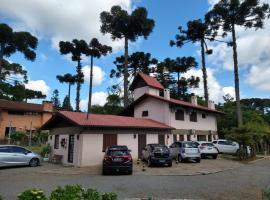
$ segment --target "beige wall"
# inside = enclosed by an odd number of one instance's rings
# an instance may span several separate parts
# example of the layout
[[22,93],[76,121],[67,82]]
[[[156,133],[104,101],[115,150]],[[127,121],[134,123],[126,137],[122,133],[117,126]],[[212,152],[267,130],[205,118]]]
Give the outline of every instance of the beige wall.
[[147,93],[150,94],[154,95],[159,96],[159,90],[154,88],[148,87],[150,86],[146,86],[144,87],[136,88],[133,93],[134,100],[138,99],[138,98]]
[[[63,155],[63,164],[70,165],[79,166],[79,167],[100,165],[102,164],[102,160],[104,156],[104,152],[102,152],[103,144],[103,134],[117,134],[117,145],[126,145],[131,151],[132,156],[133,160],[137,160],[138,156],[138,134],[147,134],[146,140],[147,144],[152,143],[158,143],[158,134],[170,134],[170,131],[166,131],[158,130],[159,131],[151,130],[128,130],[118,129],[111,130],[107,129],[91,130],[82,131],[80,128],[72,127],[67,128],[57,128],[50,131],[50,135],[48,143],[50,144],[53,150],[53,154]],[[68,144],[69,134],[75,134],[74,160],[73,164],[67,162],[68,156]],[[60,134],[59,142],[63,137],[67,142],[67,146],[62,148],[60,143],[59,145],[59,149],[54,149],[54,140],[56,134]],[[78,141],[77,139],[77,134],[80,133]],[[133,138],[135,134],[136,138]]]
[[9,112],[5,111],[1,111],[0,114],[1,115],[0,120],[0,139],[4,139],[5,135],[5,131],[6,127],[10,127],[10,123],[11,125],[11,127],[16,127],[16,131],[23,131],[30,130],[31,123],[32,121],[32,130],[35,130],[43,125],[47,120],[51,118],[52,114],[53,113],[47,113],[41,114],[43,113],[39,113],[36,115],[12,115],[7,113]]

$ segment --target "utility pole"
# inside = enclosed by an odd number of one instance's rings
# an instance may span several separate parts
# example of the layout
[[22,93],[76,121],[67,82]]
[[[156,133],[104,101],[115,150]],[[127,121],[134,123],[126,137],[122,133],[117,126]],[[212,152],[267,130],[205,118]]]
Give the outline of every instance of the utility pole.
[[9,127],[8,140],[8,144],[10,144],[11,136],[11,130],[12,122],[10,121]]
[[29,140],[29,146],[31,146],[31,142],[32,132],[32,120],[30,123],[30,127]]

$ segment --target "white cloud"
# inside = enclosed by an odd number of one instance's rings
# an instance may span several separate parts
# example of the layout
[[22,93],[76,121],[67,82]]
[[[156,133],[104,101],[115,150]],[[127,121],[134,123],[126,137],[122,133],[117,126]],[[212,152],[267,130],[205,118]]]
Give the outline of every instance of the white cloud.
[[[239,70],[240,75],[244,73],[246,80],[241,80],[239,81],[248,84],[256,89],[266,91],[270,91],[270,78],[269,80],[270,72],[269,68],[270,60],[270,34],[269,36],[270,28],[270,21],[268,18],[265,22],[264,28],[257,31],[253,29],[246,29],[241,27],[237,27],[236,31],[237,39],[237,46]],[[232,48],[223,43],[212,43],[210,47],[214,50],[212,55],[208,57],[208,62],[215,66],[224,70],[233,70],[233,65]],[[211,6],[218,1],[215,0],[207,0]],[[265,0],[260,2],[265,2],[269,3],[269,1]],[[230,39],[230,35],[229,37],[226,39]]]
[[[214,76],[214,70],[209,68],[207,68],[207,75],[209,99],[215,102],[216,103],[223,102],[223,96],[227,94],[229,94],[233,97],[235,96],[234,93],[234,89],[232,86],[222,87]],[[193,93],[199,96],[204,97],[204,91],[202,75],[202,70],[200,69],[191,69],[186,73],[181,76],[187,78],[188,78],[193,75],[199,77],[200,79],[199,87],[189,90]]]
[[[92,105],[98,105],[102,106],[106,103],[107,93],[105,92],[99,91],[101,92],[94,92],[92,95]],[[88,105],[88,98],[81,100],[80,103],[80,109],[83,111],[87,111]]]
[[[99,85],[103,82],[105,77],[105,72],[100,68],[102,67],[94,66],[93,67],[93,85]],[[82,69],[84,75],[84,79],[89,82],[90,80],[90,66],[86,65],[88,66],[84,66]]]
[[14,21],[14,25],[25,30],[38,34],[38,37],[50,37],[53,45],[53,47],[58,47],[58,42],[61,40],[71,40],[75,38],[82,39],[89,41],[91,38],[96,37],[103,43],[110,45],[115,49],[123,48],[123,41],[118,41],[112,42],[109,34],[105,35],[105,36],[100,33],[100,13],[103,11],[109,11],[113,5],[119,5],[125,9],[131,10],[131,0],[112,0],[114,1],[106,0],[64,0],[66,1],[58,0],[15,0],[1,0],[0,12]]
[[46,83],[44,80],[30,80],[30,82],[29,80],[27,84],[25,84],[25,86],[28,90],[29,89],[37,91],[41,91],[43,94],[48,95],[50,88]]

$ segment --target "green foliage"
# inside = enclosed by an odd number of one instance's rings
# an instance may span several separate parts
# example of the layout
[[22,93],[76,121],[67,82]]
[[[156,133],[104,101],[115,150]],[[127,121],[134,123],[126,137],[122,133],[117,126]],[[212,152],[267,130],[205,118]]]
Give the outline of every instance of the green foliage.
[[10,137],[11,139],[12,140],[18,142],[20,142],[24,140],[25,139],[27,139],[27,136],[25,132],[16,132],[12,133]]
[[270,200],[270,188],[267,188],[263,190],[262,193],[262,200]]
[[45,146],[41,149],[40,155],[43,157],[44,157],[48,156],[51,152],[52,150],[50,145],[49,144]]
[[2,196],[0,196],[0,200],[3,200]]
[[117,195],[114,193],[106,193],[102,194],[102,200],[117,200]]
[[[128,74],[129,78],[133,78],[136,74],[136,73],[141,72],[145,74],[149,74],[154,71],[153,67],[150,66],[158,63],[157,59],[153,58],[152,58],[150,53],[139,52],[135,52],[129,56],[128,59]],[[123,56],[119,56],[121,57],[116,57],[114,64],[116,65],[116,69],[112,69],[110,75],[111,79],[113,77],[121,78],[120,77],[124,75],[124,69],[125,57]]]
[[52,102],[55,108],[60,108],[61,107],[61,103],[59,97],[59,92],[56,88],[53,92],[51,99]]
[[18,200],[47,200],[47,199],[43,191],[39,189],[37,189],[33,188],[35,189],[30,189],[23,192],[17,196],[18,198]]
[[73,111],[73,109],[70,103],[70,100],[68,95],[66,95],[63,101],[62,108],[62,110],[71,111]]

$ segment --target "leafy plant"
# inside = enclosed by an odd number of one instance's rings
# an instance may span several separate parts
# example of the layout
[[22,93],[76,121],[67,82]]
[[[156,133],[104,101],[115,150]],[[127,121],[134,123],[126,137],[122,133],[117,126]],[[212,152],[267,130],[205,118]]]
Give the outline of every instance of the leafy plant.
[[117,195],[114,193],[103,193],[102,196],[102,200],[117,200]]
[[47,154],[48,156],[51,152],[51,147],[49,144],[47,145],[46,146],[42,148],[40,153],[42,157],[46,157]]
[[266,188],[268,189],[264,189],[262,193],[262,199],[265,200],[270,200],[270,188]]
[[43,191],[39,189],[33,188],[35,189],[30,189],[25,191],[17,196],[18,198],[18,200],[47,200],[47,199]]
[[27,133],[21,132],[15,132],[11,134],[10,138],[15,141],[18,142],[20,142],[27,137],[26,134]]
[[2,196],[0,196],[0,200],[3,200]]

